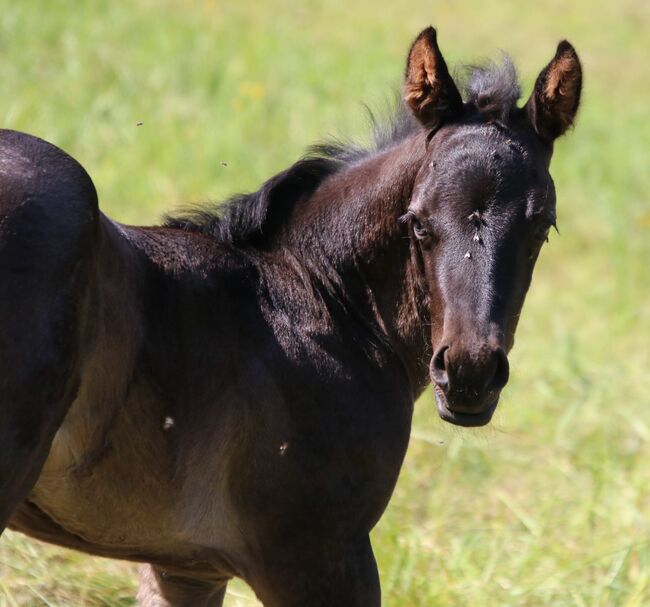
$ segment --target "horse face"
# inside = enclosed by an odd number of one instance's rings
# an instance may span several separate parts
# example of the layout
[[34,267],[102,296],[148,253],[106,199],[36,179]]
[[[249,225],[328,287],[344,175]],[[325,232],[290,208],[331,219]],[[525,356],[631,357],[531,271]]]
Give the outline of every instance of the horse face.
[[405,219],[410,222],[413,236],[418,242],[430,297],[432,356],[429,369],[441,418],[466,427],[489,423],[509,374],[507,355],[513,345],[516,326],[539,251],[555,221],[555,190],[548,170],[553,140],[569,127],[577,109],[580,90],[580,64],[571,46],[562,42],[554,59],[541,73],[534,92],[524,109],[515,107],[518,91],[514,70],[507,64],[492,74],[478,73],[479,81],[468,102],[462,102],[439,51],[433,30],[426,30],[416,39],[408,58],[405,97],[414,114],[428,130],[427,147]]
[[445,420],[466,425],[482,425],[489,421],[508,378],[507,354],[512,347],[517,323],[539,251],[555,221],[555,190],[546,166],[545,155],[535,148],[534,142],[488,123],[478,123],[444,128],[431,143],[428,161],[420,171],[409,208],[413,233],[419,244],[431,302],[433,357],[430,364],[430,375],[434,384],[439,413]]

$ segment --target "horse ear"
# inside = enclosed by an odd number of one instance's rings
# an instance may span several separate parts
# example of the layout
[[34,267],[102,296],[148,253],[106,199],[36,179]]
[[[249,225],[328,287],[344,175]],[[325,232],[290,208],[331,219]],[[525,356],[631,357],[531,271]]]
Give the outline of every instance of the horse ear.
[[525,106],[529,119],[540,138],[550,144],[573,124],[579,106],[582,84],[582,69],[577,53],[571,44],[565,40],[559,43],[555,56],[541,72],[538,77],[532,94]]
[[413,43],[409,52],[406,68],[404,88],[404,97],[405,101],[417,119],[427,128],[436,128],[445,120],[452,119],[461,113],[463,106],[462,98],[450,75],[437,43],[436,30],[432,27],[428,27],[420,33]]

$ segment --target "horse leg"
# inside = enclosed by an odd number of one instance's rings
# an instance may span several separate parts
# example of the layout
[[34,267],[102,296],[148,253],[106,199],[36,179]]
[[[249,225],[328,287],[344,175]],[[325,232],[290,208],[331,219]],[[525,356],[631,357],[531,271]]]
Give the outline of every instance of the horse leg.
[[[66,334],[70,325],[56,325],[64,319],[51,319],[49,308],[37,306],[34,310],[35,293],[26,293],[26,289],[14,289],[10,284],[0,301],[0,422],[0,534],[4,528],[13,510],[27,495],[35,483],[49,451],[52,440],[74,398],[76,387],[70,363],[73,357],[71,345]],[[0,277],[4,288],[8,284],[5,260],[0,257]]]
[[97,222],[97,198],[92,183],[83,169],[62,151],[39,139],[10,131],[0,131],[0,534],[4,528],[13,510],[27,495],[35,483],[48,453],[53,437],[74,398],[76,387],[74,372],[77,355],[79,311],[88,275],[88,264]]
[[380,607],[381,599],[379,577],[369,538],[365,538],[314,556],[298,551],[292,551],[289,546],[280,546],[274,558],[267,559],[262,574],[251,580],[251,585],[260,599],[266,607]]
[[140,584],[138,594],[138,604],[142,607],[222,607],[226,591],[227,582],[212,583],[208,581],[173,575],[156,566],[150,565],[142,565],[139,571]]

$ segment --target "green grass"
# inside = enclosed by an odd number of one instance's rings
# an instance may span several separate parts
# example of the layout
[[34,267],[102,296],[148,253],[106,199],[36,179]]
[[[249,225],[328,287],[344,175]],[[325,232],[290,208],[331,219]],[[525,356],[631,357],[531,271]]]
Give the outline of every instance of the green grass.
[[[532,2],[382,2],[359,0],[291,3],[285,0],[250,3],[141,0],[137,2],[0,0],[0,117],[4,126],[31,132],[60,145],[82,162],[96,182],[103,210],[120,221],[150,223],[179,202],[218,199],[231,192],[249,189],[294,160],[309,142],[333,134],[363,135],[366,131],[361,101],[380,106],[399,82],[406,50],[412,37],[429,22],[438,26],[441,44],[450,62],[478,60],[503,48],[513,54],[527,89],[562,37],[570,38],[582,56],[585,72],[584,101],[576,130],[558,144],[552,167],[558,190],[561,237],[553,235],[539,262],[511,359],[512,377],[492,426],[479,431],[461,431],[438,420],[430,393],[418,403],[411,445],[392,503],[373,535],[387,607],[491,605],[506,606],[640,606],[650,604],[650,129],[647,95],[650,91],[650,5],[644,0],[623,0],[598,5],[587,0]],[[43,545],[8,532],[0,541],[0,606],[132,606],[136,572],[132,565],[89,557]],[[255,605],[244,585],[237,584],[226,602],[229,607]]]

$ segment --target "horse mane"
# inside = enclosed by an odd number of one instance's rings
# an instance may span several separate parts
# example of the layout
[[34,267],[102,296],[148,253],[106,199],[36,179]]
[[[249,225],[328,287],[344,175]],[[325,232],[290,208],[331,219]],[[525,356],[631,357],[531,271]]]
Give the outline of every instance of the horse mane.
[[401,104],[388,120],[379,120],[368,110],[372,128],[371,145],[363,146],[356,142],[343,139],[333,140],[310,147],[305,155],[291,166],[268,180],[256,192],[236,195],[222,203],[214,203],[185,208],[176,213],[164,217],[164,226],[207,234],[221,242],[240,246],[247,245],[260,245],[287,219],[296,204],[308,198],[327,177],[349,166],[402,141],[422,127]]
[[[226,201],[186,207],[164,217],[164,226],[208,235],[225,244],[240,246],[263,246],[277,229],[286,223],[295,205],[309,198],[325,179],[347,167],[398,144],[422,128],[403,103],[399,101],[386,120],[379,118],[367,107],[372,132],[370,144],[365,146],[347,139],[337,139],[311,146],[305,155],[291,166],[268,180],[255,192],[236,195]],[[505,121],[521,95],[515,67],[509,57],[504,54],[501,65],[493,62],[467,68],[468,78],[464,89],[467,102],[477,108],[479,112]]]
[[483,114],[501,121],[506,122],[510,114],[516,107],[521,95],[521,90],[516,69],[511,59],[507,54],[503,52],[500,64],[493,61],[484,63],[486,64],[465,68],[469,75],[464,89],[467,102],[473,105]]

